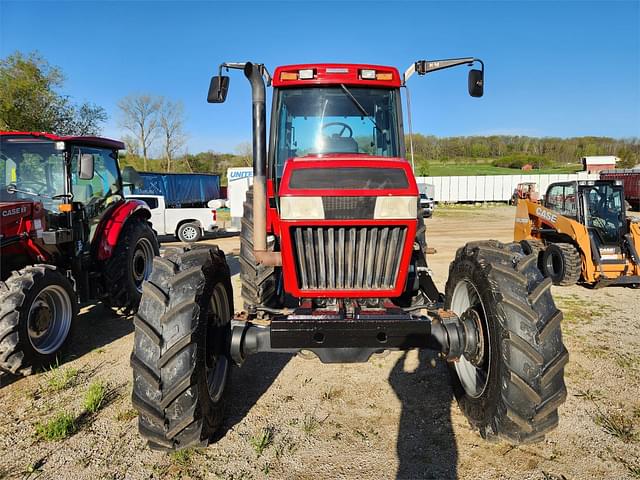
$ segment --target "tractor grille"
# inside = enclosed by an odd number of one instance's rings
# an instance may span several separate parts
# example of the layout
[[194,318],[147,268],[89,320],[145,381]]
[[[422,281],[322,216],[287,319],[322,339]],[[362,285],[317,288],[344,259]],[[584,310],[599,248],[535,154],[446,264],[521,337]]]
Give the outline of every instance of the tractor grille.
[[376,290],[388,290],[395,287],[407,230],[406,226],[378,227],[293,227],[291,231],[300,288],[304,290],[331,289]]

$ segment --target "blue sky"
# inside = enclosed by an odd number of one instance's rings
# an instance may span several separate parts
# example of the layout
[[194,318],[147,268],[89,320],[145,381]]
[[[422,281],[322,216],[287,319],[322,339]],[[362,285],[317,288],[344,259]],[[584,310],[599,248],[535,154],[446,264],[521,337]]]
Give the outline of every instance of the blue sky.
[[250,139],[250,94],[248,84],[239,71],[233,74],[227,103],[213,106],[205,102],[209,79],[222,61],[253,61],[266,63],[271,70],[282,64],[328,61],[388,64],[403,70],[414,60],[467,56],[481,57],[486,64],[485,97],[476,100],[466,94],[466,67],[411,78],[414,131],[439,136],[501,134],[556,136],[606,135],[616,137],[640,136],[640,1],[470,2],[273,2],[103,1],[37,2],[0,0],[0,55],[38,50],[48,61],[62,68],[67,77],[64,92],[78,101],[91,101],[106,108],[110,117],[103,134],[120,138],[116,102],[130,93],[152,93],[185,103],[190,153],[204,150],[233,151],[237,144]]

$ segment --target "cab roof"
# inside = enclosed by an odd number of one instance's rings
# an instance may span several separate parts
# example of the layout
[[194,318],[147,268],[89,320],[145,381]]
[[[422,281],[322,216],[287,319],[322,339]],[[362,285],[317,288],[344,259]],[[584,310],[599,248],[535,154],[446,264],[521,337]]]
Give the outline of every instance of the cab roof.
[[66,143],[82,145],[93,147],[123,150],[125,146],[123,142],[102,137],[92,136],[60,136],[43,132],[22,132],[0,131],[0,137],[32,137],[35,139],[44,139],[56,142],[61,141]]
[[[394,67],[366,64],[322,63],[316,64],[299,64],[276,67],[273,77],[273,87],[286,87],[312,85],[329,85],[342,84],[390,88],[397,88],[403,85],[398,70]],[[362,70],[375,70],[376,76],[381,73],[383,79],[362,79]],[[312,78],[304,79],[298,78],[300,70],[313,70]],[[292,75],[281,75],[284,74],[298,74],[294,80]]]

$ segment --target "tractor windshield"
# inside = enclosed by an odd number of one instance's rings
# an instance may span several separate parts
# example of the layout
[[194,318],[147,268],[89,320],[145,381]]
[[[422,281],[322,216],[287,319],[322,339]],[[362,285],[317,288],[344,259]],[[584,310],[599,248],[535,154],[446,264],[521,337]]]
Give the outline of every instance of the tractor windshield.
[[41,201],[46,209],[50,209],[62,201],[51,197],[63,194],[65,185],[65,173],[64,156],[62,151],[56,150],[54,141],[14,138],[3,138],[0,142],[0,201],[29,200],[36,200]]
[[587,226],[598,231],[604,243],[618,243],[621,230],[624,226],[624,204],[622,188],[608,184],[597,184],[585,188],[585,194],[588,211],[587,216]]
[[289,158],[328,154],[351,154],[374,155],[388,157],[401,157],[403,153],[400,146],[398,91],[394,89],[370,88],[339,85],[328,87],[287,88],[276,91],[274,121],[275,145],[275,169],[277,178],[281,176],[284,164]]

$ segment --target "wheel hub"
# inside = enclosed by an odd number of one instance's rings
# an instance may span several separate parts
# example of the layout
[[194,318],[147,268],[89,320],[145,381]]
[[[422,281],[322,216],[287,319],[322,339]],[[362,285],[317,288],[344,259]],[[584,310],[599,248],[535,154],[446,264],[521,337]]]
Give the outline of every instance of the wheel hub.
[[49,285],[41,290],[31,305],[28,315],[28,334],[29,340],[34,349],[41,354],[50,354],[58,350],[64,342],[70,329],[73,315],[73,308],[70,297],[64,289],[57,285]]
[[51,325],[53,318],[53,312],[47,303],[43,300],[37,300],[34,304],[31,314],[31,320],[29,324],[29,333],[32,338],[36,339],[44,336]]
[[465,338],[464,357],[473,365],[477,367],[481,365],[484,360],[485,348],[483,325],[479,312],[471,307],[464,312],[460,318],[465,332]]

